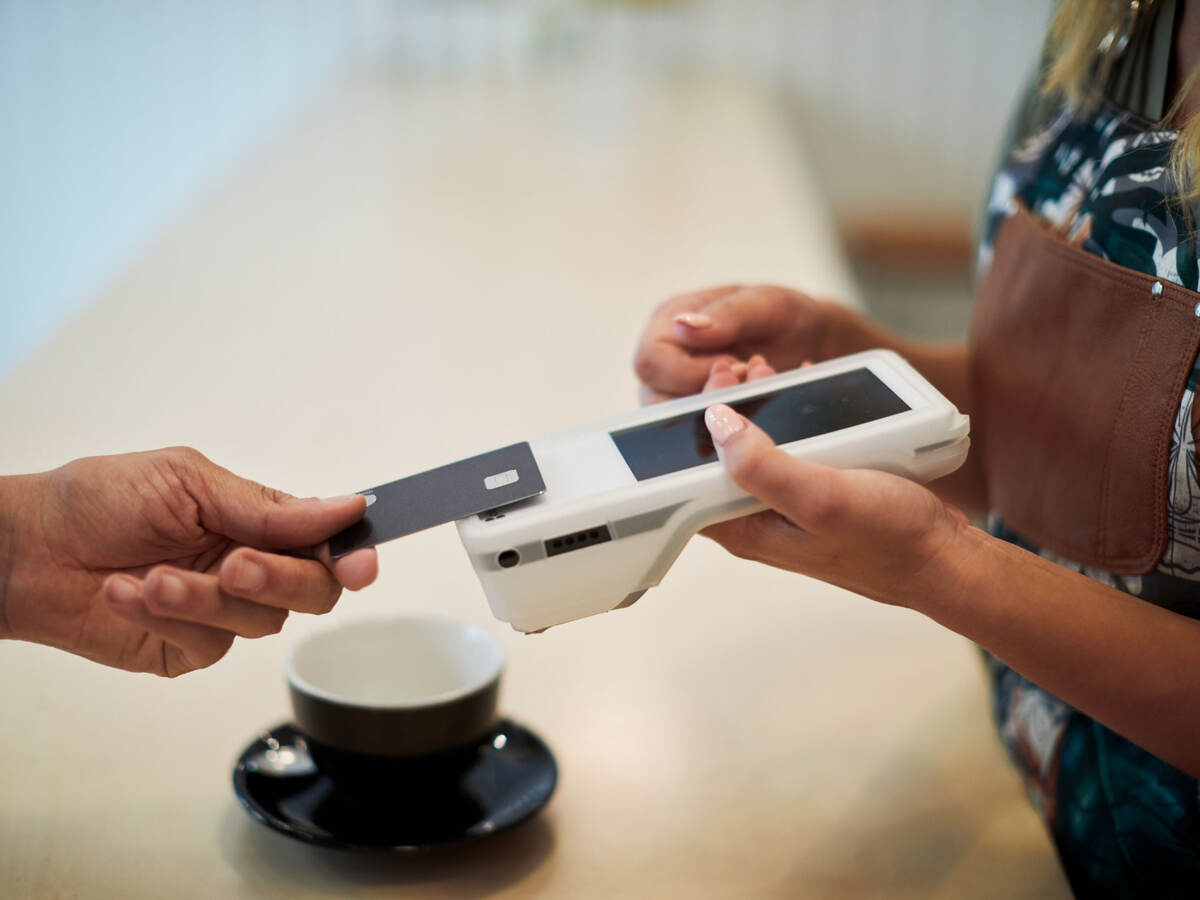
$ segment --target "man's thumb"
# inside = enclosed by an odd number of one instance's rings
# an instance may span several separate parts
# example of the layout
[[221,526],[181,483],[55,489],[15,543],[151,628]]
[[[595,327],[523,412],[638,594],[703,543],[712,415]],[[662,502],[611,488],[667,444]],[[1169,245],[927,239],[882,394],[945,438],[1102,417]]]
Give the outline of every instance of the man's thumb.
[[360,494],[326,499],[311,498],[301,499],[243,478],[210,463],[211,471],[201,473],[207,487],[204,525],[210,530],[227,536],[238,542],[264,549],[296,549],[317,545],[362,518],[367,503]]

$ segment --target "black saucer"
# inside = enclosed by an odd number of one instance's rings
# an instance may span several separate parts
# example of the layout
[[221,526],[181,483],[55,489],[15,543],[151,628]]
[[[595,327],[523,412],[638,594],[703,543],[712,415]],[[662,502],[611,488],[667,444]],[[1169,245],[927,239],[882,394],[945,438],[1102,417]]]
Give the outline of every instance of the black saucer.
[[264,733],[241,753],[233,774],[233,786],[239,800],[253,818],[295,839],[322,846],[342,849],[416,852],[470,841],[511,828],[534,814],[547,803],[557,784],[557,765],[551,752],[535,734],[505,718],[464,757],[462,750],[443,766],[425,761],[414,774],[412,765],[397,763],[396,778],[369,790],[334,782],[310,756],[304,736],[288,723]]

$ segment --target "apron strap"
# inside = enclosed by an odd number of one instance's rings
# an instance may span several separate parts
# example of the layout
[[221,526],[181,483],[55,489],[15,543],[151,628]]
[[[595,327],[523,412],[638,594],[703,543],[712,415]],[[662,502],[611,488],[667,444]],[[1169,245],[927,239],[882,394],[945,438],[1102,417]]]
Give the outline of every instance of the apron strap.
[[1173,41],[1178,16],[1183,8],[1174,0],[1160,0],[1152,5],[1135,22],[1127,43],[1113,64],[1105,90],[1105,96],[1116,105],[1150,122],[1158,122],[1164,117],[1171,100],[1166,94]]

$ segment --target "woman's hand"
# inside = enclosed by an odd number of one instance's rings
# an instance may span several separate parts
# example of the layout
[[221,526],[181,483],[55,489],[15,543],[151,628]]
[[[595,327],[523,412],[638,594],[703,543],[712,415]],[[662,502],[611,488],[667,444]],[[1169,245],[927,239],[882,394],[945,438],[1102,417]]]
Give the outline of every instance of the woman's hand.
[[[969,415],[971,407],[968,385],[968,355],[966,342],[934,343],[910,340],[881,327],[860,314],[835,303],[821,302],[782,287],[733,285],[677,296],[657,307],[643,333],[635,357],[635,370],[642,383],[641,398],[645,404],[701,391],[716,362],[727,362],[732,368],[746,365],[737,361],[760,354],[772,368],[781,371],[799,366],[804,361],[819,361],[875,348],[892,349],[907,360],[963,413]],[[987,512],[987,487],[978,453],[973,453],[959,470],[933,483],[937,495],[974,515]]]
[[[927,489],[905,479],[876,471],[834,469],[795,459],[773,445],[768,436],[728,407],[716,404],[705,417],[727,471],[739,485],[771,507],[766,512],[713,525],[704,532],[738,556],[808,575],[883,602],[910,607],[984,647],[1029,679],[1195,778],[1200,778],[1200,622],[1138,599],[972,528],[964,516]],[[705,386],[718,389],[772,373],[761,359],[742,364],[717,363]]]
[[643,385],[643,403],[696,393],[704,385],[714,363],[721,359],[731,363],[760,353],[776,370],[792,369],[805,360],[827,359],[826,339],[834,307],[782,287],[733,285],[685,294],[670,299],[656,309],[644,331],[635,356],[635,369]]
[[356,590],[371,584],[378,571],[375,551],[361,551],[332,562],[323,541],[361,518],[366,506],[361,495],[325,500],[296,498],[233,475],[192,449],[175,448],[144,453],[82,459],[45,474],[0,479],[0,565],[8,558],[9,577],[0,581],[0,635],[49,644],[115,667],[173,677],[212,664],[226,653],[236,636],[259,637],[279,631],[289,612],[328,613],[344,588]]
[[[920,485],[900,477],[878,471],[836,469],[796,459],[776,447],[763,431],[727,406],[718,404],[707,411],[705,420],[733,481],[768,505],[770,510],[711,526],[702,532],[737,556],[805,574],[885,602],[908,606],[924,589],[922,577],[943,578],[934,561],[969,524],[965,516]],[[712,390],[775,374],[760,355],[743,364],[719,361],[713,365],[704,390]]]

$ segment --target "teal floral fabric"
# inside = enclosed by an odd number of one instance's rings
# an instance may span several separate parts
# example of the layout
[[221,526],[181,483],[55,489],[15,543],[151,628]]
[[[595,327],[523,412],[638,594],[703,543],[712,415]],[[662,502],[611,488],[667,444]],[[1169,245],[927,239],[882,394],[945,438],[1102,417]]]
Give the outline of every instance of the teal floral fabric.
[[[1030,799],[1049,828],[1073,891],[1080,897],[1143,898],[1200,897],[1200,783],[1084,715],[989,655],[984,654],[993,689],[993,713],[1003,744],[1023,775]],[[1083,251],[1194,290],[1198,289],[1197,234],[1175,199],[1178,193],[1167,163],[1177,133],[1157,127],[1109,104],[1086,116],[1060,112],[1017,141],[993,180],[977,259],[981,275],[990,266],[994,234],[1013,204],[1018,201]],[[1171,450],[1168,507],[1169,545],[1155,572],[1141,576],[1121,576],[1080,565],[1030,544],[993,514],[988,526],[993,534],[1126,593],[1190,617],[1200,618],[1200,491],[1192,411],[1200,370],[1195,362],[1176,417]]]

